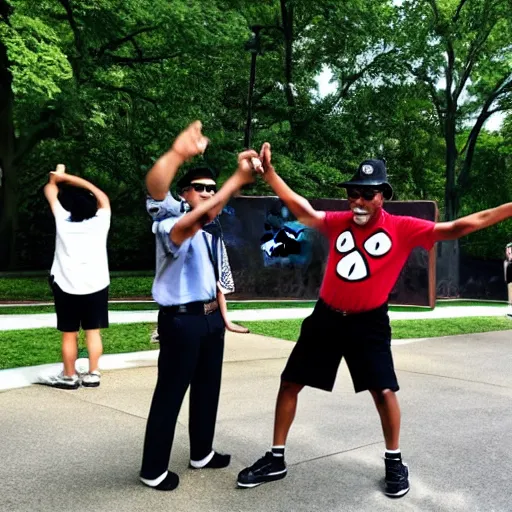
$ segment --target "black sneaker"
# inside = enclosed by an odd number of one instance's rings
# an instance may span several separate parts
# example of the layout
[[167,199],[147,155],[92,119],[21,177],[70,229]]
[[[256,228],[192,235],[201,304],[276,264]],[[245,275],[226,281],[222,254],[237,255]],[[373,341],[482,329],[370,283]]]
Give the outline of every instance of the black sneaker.
[[401,459],[397,459],[385,458],[385,463],[386,471],[385,482],[386,486],[385,493],[388,496],[397,498],[405,495],[410,490],[408,477],[409,473],[407,464],[403,463]]
[[267,452],[264,457],[261,458],[251,466],[241,471],[238,476],[237,485],[244,488],[251,488],[267,482],[275,481],[284,478],[287,473],[286,465],[283,457],[275,457],[272,452]]

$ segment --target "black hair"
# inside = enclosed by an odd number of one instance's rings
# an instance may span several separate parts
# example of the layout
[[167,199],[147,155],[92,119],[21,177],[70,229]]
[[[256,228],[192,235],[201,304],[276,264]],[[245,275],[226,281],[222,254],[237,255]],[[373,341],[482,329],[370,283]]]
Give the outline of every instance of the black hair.
[[95,216],[98,210],[97,199],[91,192],[83,188],[69,185],[67,184],[58,184],[59,190],[58,199],[64,209],[70,212],[70,220],[73,222],[81,222]]
[[192,181],[199,178],[209,178],[215,181],[217,180],[217,174],[215,170],[210,167],[206,166],[200,166],[191,168],[183,175],[177,183],[177,189],[179,193],[180,193],[189,186]]

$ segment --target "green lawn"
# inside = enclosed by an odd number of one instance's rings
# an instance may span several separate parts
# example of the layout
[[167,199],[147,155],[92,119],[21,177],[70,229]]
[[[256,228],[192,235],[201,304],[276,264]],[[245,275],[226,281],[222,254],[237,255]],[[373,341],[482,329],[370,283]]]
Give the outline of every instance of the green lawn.
[[[12,368],[58,362],[61,360],[60,349],[60,333],[52,328],[13,331],[0,331],[0,369]],[[512,320],[505,317],[467,317],[458,319],[410,320],[392,321],[393,339],[433,337],[504,330],[512,330]],[[154,324],[140,323],[138,324],[114,324],[103,331],[104,354],[153,350],[159,347],[149,342]],[[271,321],[243,322],[254,333],[288,340],[296,341],[300,330],[301,320],[279,320]],[[80,340],[80,347],[84,346],[83,335]]]
[[[315,301],[285,301],[283,302],[228,302],[228,310],[232,311],[241,310],[287,308],[293,307],[300,308],[305,308],[314,307]],[[0,315],[5,314],[24,314],[47,313],[53,313],[54,309],[53,305],[21,306],[0,306]],[[134,310],[141,311],[158,309],[158,305],[154,302],[142,303],[135,303],[110,303],[109,308],[110,311],[127,311]]]
[[[61,337],[60,332],[52,328],[35,329],[14,331],[0,331],[0,369],[30,366],[61,361],[60,341]],[[141,323],[137,324],[115,324],[102,331],[104,354],[132,352],[157,349],[158,345],[150,344],[150,335],[155,325]],[[83,332],[80,335],[79,348],[85,347]]]
[[[505,330],[512,330],[512,319],[505,317],[463,317],[447,319],[405,320],[396,320],[391,322],[393,333],[393,339],[401,339],[435,337]],[[253,333],[294,341],[297,340],[302,320],[297,319],[289,320],[261,321],[243,322]]]
[[[228,302],[228,311],[262,309],[291,308],[312,308],[316,301],[285,301],[271,302],[259,301],[257,302]],[[0,306],[0,315],[7,314],[22,314],[53,313],[54,309],[53,305],[17,306]],[[153,302],[141,303],[128,302],[126,303],[112,303],[108,306],[110,311],[129,311],[134,310],[141,311],[158,309],[157,304]],[[469,301],[462,300],[458,301],[448,301],[438,300],[435,307],[465,306],[472,306],[501,307],[505,308],[508,304],[501,302],[491,302]],[[430,308],[414,306],[390,306],[390,311],[401,312],[421,312],[430,311]]]

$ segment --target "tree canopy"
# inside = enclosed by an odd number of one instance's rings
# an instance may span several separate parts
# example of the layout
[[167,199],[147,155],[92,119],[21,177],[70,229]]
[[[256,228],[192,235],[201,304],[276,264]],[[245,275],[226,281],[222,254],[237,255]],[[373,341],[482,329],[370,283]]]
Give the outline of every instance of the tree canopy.
[[[398,200],[426,199],[437,200],[446,219],[510,200],[512,133],[509,113],[512,106],[512,30],[509,0],[334,1],[266,0],[251,2],[244,0],[0,0],[0,269],[48,268],[51,250],[41,255],[34,247],[52,247],[53,223],[40,190],[56,163],[65,162],[70,171],[93,181],[110,195],[114,211],[109,250],[118,269],[145,268],[154,258],[141,248],[152,243],[144,207],[144,175],[156,159],[167,149],[178,132],[195,119],[201,119],[211,144],[204,158],[208,164],[220,171],[221,182],[236,167],[236,153],[244,149],[251,53],[245,48],[254,30],[259,32],[252,114],[252,145],[257,149],[264,140],[271,142],[276,165],[286,182],[306,197],[343,197],[335,184],[351,175],[361,160],[371,157],[385,157]],[[463,250],[487,257],[497,257],[508,238],[507,224],[467,239]],[[332,93],[321,95],[317,77],[326,70],[332,74]],[[486,122],[498,113],[505,119],[499,131],[488,131]],[[261,181],[243,192],[247,194],[269,194],[267,186]]]

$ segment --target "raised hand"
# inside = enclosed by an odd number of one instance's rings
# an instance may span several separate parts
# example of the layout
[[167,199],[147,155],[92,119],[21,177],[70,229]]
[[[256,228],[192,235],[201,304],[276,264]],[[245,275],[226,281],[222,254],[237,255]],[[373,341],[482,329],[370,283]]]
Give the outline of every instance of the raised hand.
[[251,158],[251,163],[253,167],[255,172],[259,174],[263,174],[264,171],[261,160],[258,158]]
[[50,171],[49,176],[50,174],[49,179],[50,183],[54,183],[56,184],[65,181],[67,177],[65,173],[65,165],[63,164],[57,164],[55,171]]
[[257,152],[253,150],[247,150],[242,152],[238,156],[238,165],[237,172],[241,178],[244,183],[250,183],[254,181],[254,173],[262,173],[262,169],[259,163],[259,156]]
[[191,124],[183,131],[180,133],[173,143],[172,150],[179,155],[184,161],[188,160],[197,155],[204,153],[210,140],[202,134],[202,124],[200,121],[196,121]]
[[269,143],[265,142],[262,146],[259,157],[262,165],[264,178],[265,174],[274,171],[274,168],[271,162],[271,147]]

